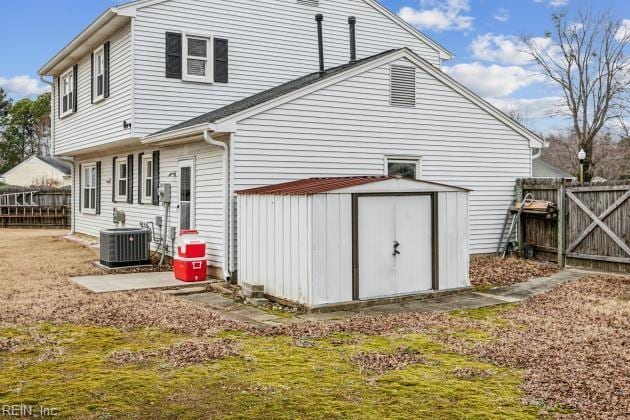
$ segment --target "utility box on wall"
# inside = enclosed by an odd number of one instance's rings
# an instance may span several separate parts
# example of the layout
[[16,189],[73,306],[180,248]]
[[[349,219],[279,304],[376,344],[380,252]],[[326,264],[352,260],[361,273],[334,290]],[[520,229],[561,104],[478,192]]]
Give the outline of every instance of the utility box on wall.
[[310,308],[426,293],[468,287],[469,245],[469,190],[432,182],[386,177],[346,177],[342,178],[314,178],[238,192],[238,261],[240,282],[264,286],[265,294]]

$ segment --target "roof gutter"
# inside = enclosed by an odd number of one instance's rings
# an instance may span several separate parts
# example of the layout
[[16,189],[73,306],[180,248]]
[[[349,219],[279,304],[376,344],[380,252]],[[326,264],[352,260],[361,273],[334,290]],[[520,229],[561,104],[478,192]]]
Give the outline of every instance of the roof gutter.
[[183,138],[190,137],[196,135],[200,135],[206,131],[215,131],[214,128],[215,128],[213,124],[203,123],[177,130],[168,131],[147,136],[142,141],[143,144],[153,144],[162,142],[175,140]]
[[222,268],[224,280],[229,281],[231,277],[230,267],[231,245],[231,226],[230,219],[232,204],[231,206],[230,187],[230,174],[229,147],[227,142],[219,141],[212,138],[211,129],[206,129],[203,133],[204,139],[208,144],[221,148],[223,152],[223,185],[224,207],[224,222],[223,226],[224,232],[223,246],[224,256],[223,266]]

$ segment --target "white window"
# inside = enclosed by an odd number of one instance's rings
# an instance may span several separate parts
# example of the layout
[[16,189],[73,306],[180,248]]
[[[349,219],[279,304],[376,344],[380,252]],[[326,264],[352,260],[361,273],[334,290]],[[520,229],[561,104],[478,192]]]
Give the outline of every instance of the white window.
[[153,162],[152,155],[145,155],[143,157],[142,166],[143,164],[142,171],[143,177],[142,184],[143,188],[142,195],[142,199],[143,203],[148,204],[152,204],[153,200]]
[[213,82],[212,49],[212,36],[209,34],[202,35],[198,34],[184,34],[184,40],[183,61],[182,65],[183,71],[183,80],[190,81],[208,82]]
[[385,160],[386,176],[400,176],[404,178],[417,179],[421,179],[421,158],[416,156],[388,156]]
[[104,48],[102,47],[94,52],[94,70],[93,81],[94,103],[102,101],[105,97],[105,57]]
[[74,79],[73,70],[69,71],[60,77],[60,87],[59,87],[61,98],[60,104],[61,108],[61,118],[74,112]]
[[127,158],[117,158],[115,167],[116,175],[116,186],[115,184],[116,192],[116,201],[121,201],[123,202],[127,200],[128,180],[128,173]]
[[82,165],[81,184],[82,197],[81,204],[81,210],[83,213],[96,214],[97,178],[97,173],[96,164]]

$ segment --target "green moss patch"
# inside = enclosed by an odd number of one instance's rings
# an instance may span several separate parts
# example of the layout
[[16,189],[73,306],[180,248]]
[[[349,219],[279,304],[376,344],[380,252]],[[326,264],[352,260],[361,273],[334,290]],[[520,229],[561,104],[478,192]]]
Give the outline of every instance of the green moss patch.
[[[122,416],[161,417],[178,416],[182,418],[216,417],[317,418],[333,417],[358,418],[455,418],[460,417],[535,418],[538,409],[521,404],[523,396],[519,388],[522,379],[519,371],[498,368],[448,351],[426,334],[407,334],[384,336],[370,336],[343,334],[309,341],[313,345],[297,346],[291,337],[258,337],[240,333],[223,333],[222,339],[236,340],[239,355],[188,366],[175,366],[160,356],[162,350],[193,338],[147,329],[125,332],[113,328],[39,325],[35,327],[16,328],[0,330],[0,338],[20,338],[26,343],[30,340],[47,340],[63,350],[59,356],[48,360],[40,359],[46,346],[21,348],[0,352],[0,400],[4,404],[30,404],[56,408],[65,417],[118,417]],[[353,361],[358,355],[373,352],[392,354],[402,349],[411,354],[422,355],[422,363],[414,363],[379,374],[361,371]],[[149,363],[115,364],[109,358],[112,352],[153,352],[158,355]]]

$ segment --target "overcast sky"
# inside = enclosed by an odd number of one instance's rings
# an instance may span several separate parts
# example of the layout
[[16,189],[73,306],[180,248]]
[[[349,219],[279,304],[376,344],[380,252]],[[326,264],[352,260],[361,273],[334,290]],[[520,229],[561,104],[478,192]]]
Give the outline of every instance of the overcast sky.
[[[567,125],[565,120],[548,117],[558,102],[560,93],[549,87],[529,63],[522,52],[519,37],[523,35],[543,36],[550,28],[550,14],[558,12],[572,12],[581,7],[590,7],[596,11],[607,10],[615,17],[626,22],[630,31],[630,0],[381,0],[383,4],[454,53],[456,58],[445,63],[444,70],[464,84],[502,109],[517,108],[527,117],[529,125],[542,132]],[[3,0],[0,7],[0,84],[14,99],[36,95],[47,89],[37,78],[37,70],[61,48],[108,7],[120,2],[108,0]]]

